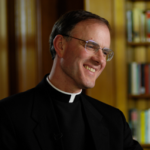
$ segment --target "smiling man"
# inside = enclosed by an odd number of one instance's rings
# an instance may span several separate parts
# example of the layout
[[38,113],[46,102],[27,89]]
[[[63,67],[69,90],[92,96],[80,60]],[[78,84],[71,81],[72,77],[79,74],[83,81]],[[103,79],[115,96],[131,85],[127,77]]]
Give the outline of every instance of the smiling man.
[[[109,29],[106,24],[99,20],[93,19],[87,19],[76,24],[69,34],[67,33],[63,33],[63,32],[56,35],[53,41],[54,46],[57,54],[54,60],[54,64],[55,64],[52,69],[52,71],[49,76],[49,80],[52,81],[50,82],[60,89],[64,91],[72,93],[76,93],[81,91],[81,89],[91,88],[94,87],[95,83],[96,80],[103,70],[105,68],[106,62],[107,53],[109,53],[113,56],[111,49],[109,52],[110,41],[110,34]],[[105,48],[106,53],[105,54],[103,50]],[[60,82],[62,83],[64,84],[60,84]]]
[[106,62],[112,60],[114,53],[110,48],[110,27],[108,21],[101,17],[86,11],[80,10],[78,11],[71,11],[62,16],[54,25],[50,38],[50,50],[52,55],[53,61],[52,69],[36,87],[23,93],[20,93],[4,99],[0,101],[0,150],[56,150],[84,150],[88,149],[97,150],[142,150],[142,149],[138,142],[132,139],[131,131],[121,111],[83,94],[81,90],[94,87],[96,80],[102,72],[106,65]]

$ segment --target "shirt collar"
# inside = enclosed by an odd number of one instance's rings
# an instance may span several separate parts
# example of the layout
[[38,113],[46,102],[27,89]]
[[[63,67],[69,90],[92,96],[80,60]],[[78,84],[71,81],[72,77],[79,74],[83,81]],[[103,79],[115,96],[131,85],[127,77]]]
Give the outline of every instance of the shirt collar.
[[78,93],[73,93],[65,92],[61,90],[56,87],[49,81],[48,76],[46,79],[50,86],[58,92],[64,95],[67,95],[67,97],[69,96],[69,101],[68,98],[67,99],[67,100],[69,103],[73,103],[76,97],[81,94],[82,90]]

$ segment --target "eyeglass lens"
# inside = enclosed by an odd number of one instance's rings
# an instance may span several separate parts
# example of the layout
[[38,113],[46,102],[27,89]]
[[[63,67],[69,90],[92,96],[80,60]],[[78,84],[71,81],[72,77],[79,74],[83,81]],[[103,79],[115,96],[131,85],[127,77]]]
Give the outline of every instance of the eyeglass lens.
[[[97,52],[100,48],[100,46],[96,43],[91,41],[87,41],[85,45],[85,49],[92,52]],[[103,52],[106,57],[106,60],[109,61],[113,58],[113,53],[114,55],[113,51],[107,48],[105,48],[101,50],[103,51]]]

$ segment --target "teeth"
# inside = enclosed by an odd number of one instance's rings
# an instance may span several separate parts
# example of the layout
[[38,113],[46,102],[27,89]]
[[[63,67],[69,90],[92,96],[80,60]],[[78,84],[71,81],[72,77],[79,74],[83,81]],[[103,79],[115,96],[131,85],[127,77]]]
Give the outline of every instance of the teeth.
[[91,68],[87,66],[84,66],[84,67],[92,72],[95,72],[95,69]]

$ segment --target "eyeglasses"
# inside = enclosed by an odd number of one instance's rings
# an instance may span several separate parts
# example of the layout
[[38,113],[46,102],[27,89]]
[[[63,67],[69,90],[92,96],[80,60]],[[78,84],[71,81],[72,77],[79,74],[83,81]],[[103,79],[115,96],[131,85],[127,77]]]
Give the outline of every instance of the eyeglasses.
[[64,34],[61,35],[65,36],[70,37],[81,41],[83,46],[84,46],[86,51],[95,52],[95,53],[99,51],[99,49],[101,49],[103,53],[106,58],[106,61],[110,61],[113,57],[114,56],[114,52],[110,49],[106,48],[102,48],[99,46],[100,45],[95,42],[96,41],[90,40],[87,41],[77,38]]

